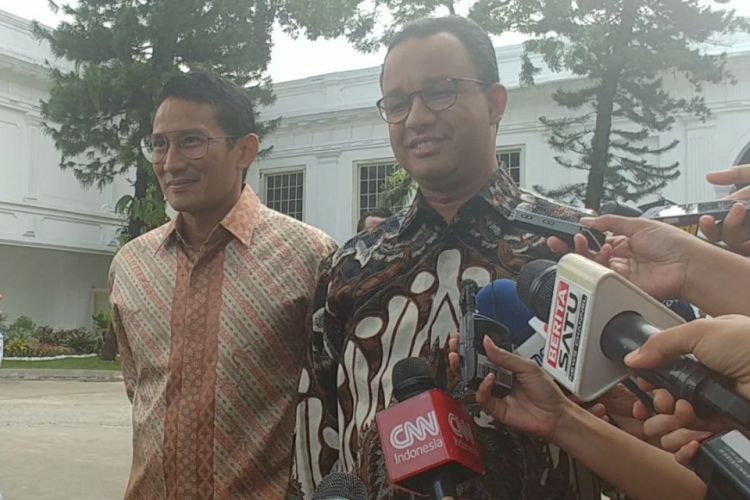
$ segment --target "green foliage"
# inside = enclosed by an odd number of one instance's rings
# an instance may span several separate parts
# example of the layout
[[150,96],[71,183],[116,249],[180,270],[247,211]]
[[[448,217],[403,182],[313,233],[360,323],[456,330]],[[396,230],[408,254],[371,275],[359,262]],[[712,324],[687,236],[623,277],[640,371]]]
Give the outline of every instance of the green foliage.
[[18,338],[27,339],[31,338],[37,329],[37,325],[27,316],[20,316],[10,325],[4,335],[7,340]]
[[91,316],[96,328],[104,330],[108,329],[111,321],[110,315],[106,313],[101,312]]
[[417,186],[408,172],[399,166],[397,166],[393,173],[387,178],[383,187],[382,198],[382,206],[396,212],[409,204],[416,192]]
[[61,345],[71,349],[77,354],[92,354],[98,352],[101,344],[101,337],[84,328],[61,331],[62,340]]
[[[276,3],[263,0],[82,0],[59,6],[68,19],[49,32],[40,24],[34,24],[35,35],[49,42],[54,56],[74,62],[73,66],[50,66],[52,84],[49,97],[41,105],[45,130],[52,138],[61,154],[60,167],[73,173],[83,185],[102,188],[117,177],[128,174],[133,178],[134,193],[118,203],[118,211],[128,221],[122,239],[127,240],[165,222],[163,199],[148,162],[139,154],[139,140],[151,130],[151,120],[161,87],[176,72],[199,68],[214,71],[245,87],[258,107],[273,101],[269,79],[262,77],[270,57],[271,31],[276,12]],[[261,132],[266,132],[271,124],[261,125]]]

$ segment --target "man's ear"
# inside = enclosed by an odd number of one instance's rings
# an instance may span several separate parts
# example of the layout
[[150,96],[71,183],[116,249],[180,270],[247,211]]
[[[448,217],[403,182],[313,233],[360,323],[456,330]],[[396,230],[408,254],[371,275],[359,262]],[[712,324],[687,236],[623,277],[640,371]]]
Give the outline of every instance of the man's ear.
[[237,146],[240,147],[240,157],[237,164],[243,169],[249,168],[249,167],[255,160],[258,154],[259,148],[259,139],[257,135],[253,133],[251,133],[239,139]]
[[504,115],[508,99],[508,93],[505,87],[499,83],[493,83],[487,90],[486,94],[488,99],[490,115],[489,114],[490,121],[490,125],[497,125]]

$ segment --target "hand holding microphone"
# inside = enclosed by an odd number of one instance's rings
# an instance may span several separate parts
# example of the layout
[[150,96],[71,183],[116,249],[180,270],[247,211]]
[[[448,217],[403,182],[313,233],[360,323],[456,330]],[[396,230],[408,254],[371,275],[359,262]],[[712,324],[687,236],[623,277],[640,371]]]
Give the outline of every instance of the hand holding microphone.
[[[737,202],[719,225],[713,217],[703,215],[699,222],[699,226],[704,235],[712,242],[724,241],[730,249],[744,255],[750,255],[750,216],[743,204]],[[718,185],[735,185],[740,188],[725,199],[734,200],[750,200],[750,165],[740,165],[727,170],[708,173],[706,177],[711,184]]]

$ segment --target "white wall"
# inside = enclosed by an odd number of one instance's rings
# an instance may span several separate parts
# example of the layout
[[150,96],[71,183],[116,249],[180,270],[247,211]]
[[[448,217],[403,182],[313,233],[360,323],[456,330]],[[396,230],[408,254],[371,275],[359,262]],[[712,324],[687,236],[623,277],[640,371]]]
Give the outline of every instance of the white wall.
[[107,274],[112,257],[107,255],[93,255],[84,253],[0,245],[0,292],[5,297],[0,304],[0,308],[9,318],[10,322],[23,315],[28,316],[40,326],[47,325],[59,328],[90,327],[93,308],[93,290],[107,288]]

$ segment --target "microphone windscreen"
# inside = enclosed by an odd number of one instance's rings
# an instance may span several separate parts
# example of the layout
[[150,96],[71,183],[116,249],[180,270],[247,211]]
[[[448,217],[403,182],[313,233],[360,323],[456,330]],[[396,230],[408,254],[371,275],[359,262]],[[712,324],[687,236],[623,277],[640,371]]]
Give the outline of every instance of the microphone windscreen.
[[350,473],[342,472],[334,472],[324,477],[321,481],[313,496],[313,500],[368,500],[368,493],[365,484],[360,478]]
[[498,279],[481,289],[476,297],[477,311],[482,315],[493,319],[507,328],[512,342],[517,345],[526,339],[519,337],[530,336],[528,322],[533,316],[533,312],[521,301],[518,295],[516,282],[509,279]]
[[542,259],[537,259],[526,264],[521,268],[517,284],[517,288],[518,294],[521,299],[533,312],[538,318],[546,322],[548,320],[554,289],[556,266],[554,261]]
[[430,367],[426,359],[414,357],[409,357],[399,361],[394,365],[392,374],[393,390],[394,397],[399,402],[431,389],[435,387],[434,381]]

